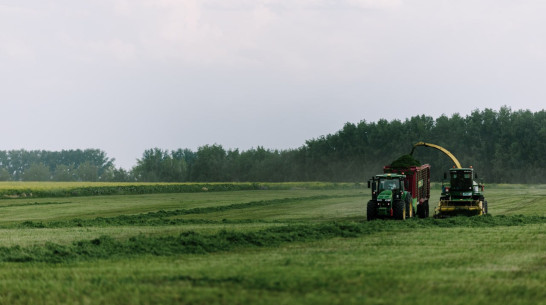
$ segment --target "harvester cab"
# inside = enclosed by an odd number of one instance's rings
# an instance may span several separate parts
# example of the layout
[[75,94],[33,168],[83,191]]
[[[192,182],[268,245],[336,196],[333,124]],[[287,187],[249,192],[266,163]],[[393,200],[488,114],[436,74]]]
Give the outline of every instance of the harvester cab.
[[[487,214],[487,201],[485,200],[483,195],[484,185],[474,180],[476,176],[472,167],[468,168],[452,168],[449,172],[449,182],[442,182],[442,191],[439,205],[435,212],[435,218],[457,215],[466,215],[470,216]],[[443,178],[447,178],[445,174]]]
[[442,196],[446,198],[459,199],[478,199],[483,197],[482,191],[484,186],[473,180],[475,176],[472,168],[454,168],[450,170],[450,183],[446,185],[445,182],[442,188]]
[[368,187],[371,188],[372,194],[372,200],[369,201],[367,207],[367,219],[372,220],[378,218],[383,218],[394,217],[392,218],[403,220],[414,215],[411,206],[411,195],[405,189],[405,175],[388,173],[374,176],[371,180],[368,181]]

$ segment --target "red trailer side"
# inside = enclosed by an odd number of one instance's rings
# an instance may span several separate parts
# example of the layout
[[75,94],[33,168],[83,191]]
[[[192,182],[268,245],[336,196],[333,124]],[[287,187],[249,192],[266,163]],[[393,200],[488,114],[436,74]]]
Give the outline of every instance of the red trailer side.
[[429,208],[428,207],[428,203],[430,196],[430,164],[425,164],[421,166],[414,166],[406,168],[392,168],[389,166],[384,166],[384,173],[393,173],[406,175],[405,184],[405,189],[410,192],[413,199],[413,207],[417,206],[417,212],[420,217],[428,217]]

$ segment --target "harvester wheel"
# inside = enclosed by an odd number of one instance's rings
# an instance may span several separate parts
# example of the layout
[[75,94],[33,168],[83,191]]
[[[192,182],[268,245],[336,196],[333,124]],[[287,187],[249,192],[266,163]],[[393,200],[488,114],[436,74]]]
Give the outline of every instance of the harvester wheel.
[[376,206],[375,202],[374,202],[370,200],[367,205],[367,220],[369,221],[373,220],[377,218],[377,213]]
[[393,215],[395,219],[400,220],[405,220],[406,216],[405,202],[401,201],[402,200],[398,200],[393,202]]

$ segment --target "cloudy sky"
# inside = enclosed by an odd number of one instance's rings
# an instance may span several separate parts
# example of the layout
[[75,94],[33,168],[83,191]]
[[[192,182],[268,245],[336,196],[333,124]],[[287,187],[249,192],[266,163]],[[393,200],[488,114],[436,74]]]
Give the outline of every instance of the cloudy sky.
[[130,169],[146,149],[157,147],[164,149],[190,148],[194,150],[205,144],[219,144],[226,148],[248,149],[259,146],[275,149],[298,148],[307,140],[338,131],[347,122],[403,119],[416,115],[469,114],[472,110],[510,106],[512,110],[527,109],[538,112],[546,106],[546,1],[470,0],[176,0],[0,0],[0,88],[2,140],[0,150],[23,149],[55,150],[97,148],[105,151],[118,167]]

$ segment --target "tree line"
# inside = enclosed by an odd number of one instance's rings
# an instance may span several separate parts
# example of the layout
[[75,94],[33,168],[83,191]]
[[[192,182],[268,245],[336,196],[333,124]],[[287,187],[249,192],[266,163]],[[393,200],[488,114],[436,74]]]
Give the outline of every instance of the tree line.
[[98,149],[74,150],[51,151],[39,150],[26,151],[22,149],[20,150],[0,151],[0,181],[6,181],[10,180],[17,181],[98,181],[102,180],[106,181],[115,179],[121,169],[115,169],[114,164],[114,159],[108,158],[105,152]]
[[[298,149],[279,150],[267,149],[260,146],[248,150],[226,149],[217,144],[200,146],[195,152],[189,149],[167,150],[156,148],[146,150],[131,170],[113,167],[114,160],[108,158],[104,152],[95,149],[54,152],[21,150],[0,152],[0,180],[104,181],[189,182],[237,182],[250,181],[271,182],[304,181],[361,182],[382,171],[383,166],[389,164],[402,155],[409,153],[416,142],[423,141],[439,145],[447,149],[456,156],[464,167],[473,166],[481,180],[490,183],[545,183],[546,157],[546,111],[533,112],[526,110],[513,111],[506,106],[497,111],[490,109],[476,110],[464,117],[458,114],[450,116],[443,115],[435,119],[429,116],[422,115],[400,120],[369,122],[347,123],[338,132],[308,140]],[[440,181],[445,171],[454,165],[445,154],[431,148],[417,147],[413,156],[422,163],[431,163],[433,180]]]

